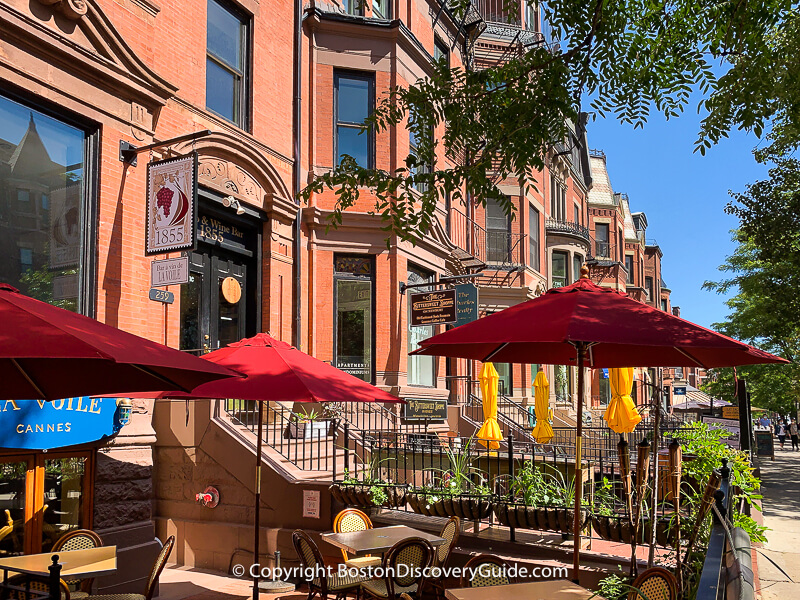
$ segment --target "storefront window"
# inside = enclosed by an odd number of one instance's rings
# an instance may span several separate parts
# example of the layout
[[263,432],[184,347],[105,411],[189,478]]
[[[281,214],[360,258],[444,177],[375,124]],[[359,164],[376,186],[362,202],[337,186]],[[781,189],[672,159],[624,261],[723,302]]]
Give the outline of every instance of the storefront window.
[[336,332],[334,364],[338,368],[365,381],[372,382],[373,378],[373,263],[371,257],[336,256],[334,280],[335,298]]
[[[408,384],[433,387],[435,383],[435,358],[431,356],[418,356],[409,354],[407,360]],[[419,348],[419,343],[435,334],[435,327],[430,325],[413,327],[409,325],[408,332],[408,353]],[[432,282],[434,277],[432,272],[409,266],[407,282],[411,285]],[[429,287],[413,288],[413,292],[431,291]]]
[[79,310],[83,226],[84,220],[85,132],[11,100],[0,96],[0,258],[0,281],[13,285],[28,295],[70,310]]
[[70,457],[66,458],[47,459],[44,462],[44,487],[43,510],[42,539],[42,551],[48,551],[58,539],[67,533],[75,529],[79,529],[85,526],[83,518],[84,486],[84,480],[86,473],[87,457]]
[[25,547],[25,529],[26,483],[30,467],[29,460],[20,460],[0,463],[0,554],[23,554]]

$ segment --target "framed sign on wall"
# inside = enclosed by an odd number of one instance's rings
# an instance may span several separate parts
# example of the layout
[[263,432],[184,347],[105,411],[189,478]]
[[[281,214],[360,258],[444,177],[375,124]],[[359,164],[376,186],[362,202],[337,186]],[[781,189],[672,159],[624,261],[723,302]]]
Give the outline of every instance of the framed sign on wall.
[[198,162],[196,152],[175,158],[148,163],[147,210],[147,225],[145,251],[147,255],[162,254],[178,250],[194,249],[196,245],[196,230],[197,180]]

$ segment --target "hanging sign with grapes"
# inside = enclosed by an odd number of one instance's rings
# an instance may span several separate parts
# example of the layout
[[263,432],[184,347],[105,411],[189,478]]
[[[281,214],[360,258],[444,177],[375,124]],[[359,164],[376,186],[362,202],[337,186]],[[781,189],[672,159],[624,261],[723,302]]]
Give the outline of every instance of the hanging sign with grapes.
[[149,163],[148,170],[147,224],[146,245],[146,254],[150,255],[167,253],[178,250],[194,249],[196,244],[195,231],[195,220],[197,197],[197,154],[193,152],[185,156]]

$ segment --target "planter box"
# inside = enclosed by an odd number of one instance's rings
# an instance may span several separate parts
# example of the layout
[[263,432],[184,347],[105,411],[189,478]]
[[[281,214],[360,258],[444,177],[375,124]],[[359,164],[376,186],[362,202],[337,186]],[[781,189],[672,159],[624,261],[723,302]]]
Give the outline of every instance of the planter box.
[[[328,488],[334,499],[346,505],[369,508],[378,505],[373,502],[370,491],[371,485],[363,484],[333,484]],[[388,497],[387,501],[381,505],[388,508],[396,508],[404,504],[406,500],[406,486],[386,484],[377,486],[383,488]]]
[[[596,534],[604,540],[631,544],[634,537],[633,529],[627,517],[619,516],[612,516],[592,515],[592,526]],[[656,526],[656,541],[659,546],[672,547],[674,539],[674,524],[671,517],[659,517]],[[649,544],[651,529],[651,520],[643,520],[640,527],[638,544]]]
[[[564,533],[574,533],[574,509],[562,507],[538,507],[508,502],[496,502],[491,506],[499,522],[503,525],[516,528],[546,531],[554,531]],[[588,523],[589,514],[587,510],[583,509],[580,516],[580,528],[582,529]]]
[[407,498],[409,504],[414,512],[428,516],[450,517],[456,516],[464,520],[479,520],[487,518],[491,512],[491,504],[489,498],[479,498],[467,496],[448,496],[442,497],[436,502],[430,502],[425,494],[408,493]]

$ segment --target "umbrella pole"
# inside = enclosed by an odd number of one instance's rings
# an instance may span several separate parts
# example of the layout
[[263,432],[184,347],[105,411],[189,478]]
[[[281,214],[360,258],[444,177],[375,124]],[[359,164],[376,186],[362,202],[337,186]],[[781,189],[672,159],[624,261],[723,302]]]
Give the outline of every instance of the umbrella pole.
[[578,395],[577,404],[576,456],[575,473],[575,487],[573,534],[574,543],[573,554],[573,582],[579,584],[580,544],[581,540],[580,523],[582,492],[582,433],[583,425],[582,421],[584,388],[584,364],[585,342],[576,342],[576,347],[578,356],[577,361],[578,374],[577,381],[577,391]]
[[[253,565],[259,565],[260,516],[261,474],[262,466],[263,404],[257,401],[258,413],[258,426],[256,456],[255,504],[254,509],[254,554]],[[259,586],[260,566],[256,568],[253,578],[253,600],[258,600],[259,596]]]
[[653,451],[654,455],[653,482],[651,505],[651,522],[650,541],[648,555],[648,569],[653,566],[655,557],[655,550],[657,531],[657,519],[659,484],[660,458],[659,452],[660,450],[660,433],[659,428],[660,424],[661,402],[661,390],[657,390],[655,396],[656,396],[655,405],[656,410],[654,424],[653,443],[654,447]]

